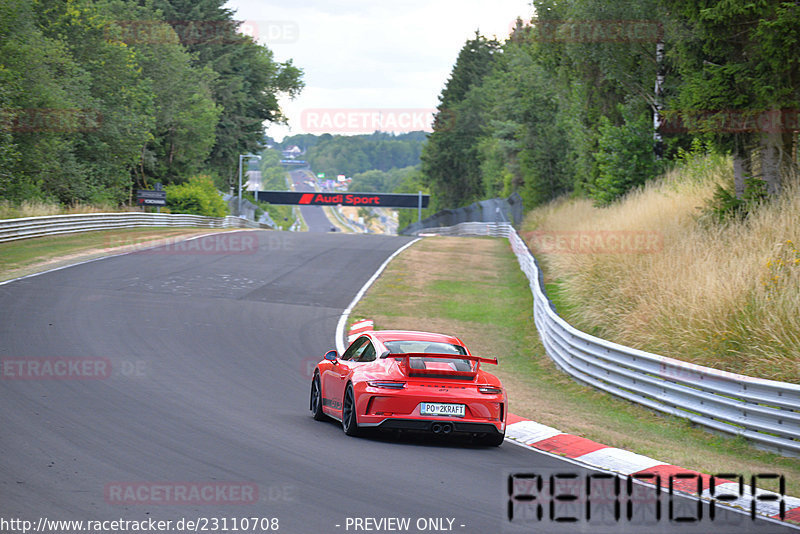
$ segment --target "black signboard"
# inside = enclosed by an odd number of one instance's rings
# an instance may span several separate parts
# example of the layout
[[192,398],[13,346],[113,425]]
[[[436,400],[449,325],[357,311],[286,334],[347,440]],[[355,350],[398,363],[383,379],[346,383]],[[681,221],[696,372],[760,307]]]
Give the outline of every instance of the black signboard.
[[166,191],[152,190],[137,190],[137,204],[141,206],[166,206]]
[[[272,191],[258,191],[258,201],[274,204],[306,205],[332,206],[337,205],[359,207],[382,207],[405,208],[415,208],[419,207],[420,196],[415,194],[360,193],[337,193],[273,191]],[[429,195],[421,195],[422,208],[427,208],[430,199]]]

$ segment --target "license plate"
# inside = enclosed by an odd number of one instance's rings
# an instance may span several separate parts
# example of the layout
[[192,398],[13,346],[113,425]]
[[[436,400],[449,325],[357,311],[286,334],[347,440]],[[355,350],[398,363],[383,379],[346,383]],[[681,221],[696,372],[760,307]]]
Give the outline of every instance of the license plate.
[[465,417],[465,404],[432,403],[420,403],[420,411],[421,415],[440,416],[444,416]]

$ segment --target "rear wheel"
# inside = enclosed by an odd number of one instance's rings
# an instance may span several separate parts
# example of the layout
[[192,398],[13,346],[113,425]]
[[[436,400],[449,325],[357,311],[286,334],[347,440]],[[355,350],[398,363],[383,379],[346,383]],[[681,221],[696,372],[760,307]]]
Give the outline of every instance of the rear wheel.
[[488,446],[499,446],[503,443],[504,439],[504,433],[499,433],[491,432],[493,433],[488,433],[478,436],[476,441],[481,445]]
[[322,409],[322,399],[321,384],[319,375],[316,373],[313,379],[311,387],[310,406],[312,412],[312,416],[315,420],[320,421],[326,419],[326,417]]
[[360,433],[357,422],[355,399],[352,384],[347,384],[343,402],[342,423],[345,434],[352,436],[356,436]]

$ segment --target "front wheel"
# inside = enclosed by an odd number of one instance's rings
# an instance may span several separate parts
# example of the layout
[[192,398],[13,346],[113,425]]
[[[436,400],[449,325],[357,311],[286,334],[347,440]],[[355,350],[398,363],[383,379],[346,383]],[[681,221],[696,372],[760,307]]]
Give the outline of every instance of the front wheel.
[[347,384],[343,402],[342,423],[345,434],[351,436],[357,436],[360,432],[357,421],[355,399],[352,384]]
[[316,373],[312,381],[310,399],[310,407],[313,419],[320,421],[327,418],[322,409],[322,399],[321,384],[319,375]]

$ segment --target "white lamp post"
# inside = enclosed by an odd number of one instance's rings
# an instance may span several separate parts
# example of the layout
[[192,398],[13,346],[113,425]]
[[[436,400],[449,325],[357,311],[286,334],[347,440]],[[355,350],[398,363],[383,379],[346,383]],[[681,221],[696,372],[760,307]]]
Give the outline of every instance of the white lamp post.
[[244,158],[252,158],[261,159],[260,156],[252,154],[239,154],[238,181],[238,205],[237,216],[241,217],[242,205],[242,162]]

